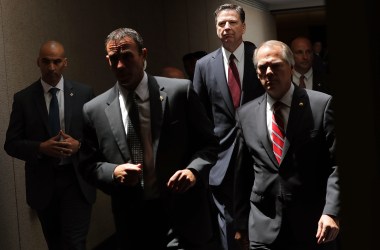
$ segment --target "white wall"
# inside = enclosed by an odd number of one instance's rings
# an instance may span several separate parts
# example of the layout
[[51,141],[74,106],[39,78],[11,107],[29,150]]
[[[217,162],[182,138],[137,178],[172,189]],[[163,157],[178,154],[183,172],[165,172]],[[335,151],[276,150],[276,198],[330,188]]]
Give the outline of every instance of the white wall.
[[[148,73],[158,74],[162,66],[170,65],[182,68],[182,56],[190,51],[201,50],[212,51],[220,46],[215,30],[214,11],[224,1],[210,0],[189,0],[133,1],[121,0],[105,1],[77,0],[35,0],[31,1],[19,0],[0,0],[0,120],[0,137],[1,141],[0,160],[0,249],[12,250],[17,249],[27,250],[46,249],[39,223],[35,213],[26,205],[23,162],[8,156],[3,150],[3,146],[14,94],[39,78],[39,71],[36,61],[40,44],[46,40],[54,39],[60,41],[64,44],[69,61],[69,66],[64,76],[91,85],[98,94],[115,84],[105,60],[104,39],[113,30],[120,27],[131,27],[140,32],[148,49]],[[98,198],[94,208],[92,223],[88,241],[90,249],[112,234],[114,230],[108,197],[98,191]],[[265,12],[242,4],[246,12],[247,33],[244,38],[258,44],[267,39],[275,39],[275,26],[272,16]]]

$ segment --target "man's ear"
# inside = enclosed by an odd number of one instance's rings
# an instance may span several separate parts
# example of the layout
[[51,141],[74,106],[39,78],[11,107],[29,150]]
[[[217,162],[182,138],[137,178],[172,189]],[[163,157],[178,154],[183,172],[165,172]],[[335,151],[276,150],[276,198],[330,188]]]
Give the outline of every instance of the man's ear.
[[105,58],[109,65],[111,66],[111,62],[109,56],[107,54]]
[[63,64],[64,62],[64,67],[67,67],[68,66],[68,62],[67,58],[64,58]]

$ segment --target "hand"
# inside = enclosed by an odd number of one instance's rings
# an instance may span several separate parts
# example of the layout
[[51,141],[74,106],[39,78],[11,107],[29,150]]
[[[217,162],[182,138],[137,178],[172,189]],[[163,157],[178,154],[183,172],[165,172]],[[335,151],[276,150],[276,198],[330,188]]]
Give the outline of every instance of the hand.
[[248,233],[245,231],[237,231],[235,234],[235,239],[238,243],[239,247],[239,249],[244,250],[249,250],[249,244]]
[[60,134],[62,143],[63,142],[67,142],[69,144],[65,144],[65,147],[69,149],[71,149],[71,154],[74,154],[78,152],[81,143],[77,140],[71,137],[70,135],[66,134],[61,130],[59,134]]
[[117,183],[124,184],[128,186],[133,186],[137,185],[140,181],[140,177],[142,173],[142,169],[141,171],[142,166],[141,164],[137,164],[137,165],[129,163],[119,165],[115,168],[114,173],[114,177]]
[[167,187],[171,190],[176,193],[182,193],[186,191],[190,188],[195,185],[196,181],[196,177],[192,171],[188,169],[184,169],[182,170],[178,170],[169,180],[167,184]]
[[[73,152],[73,151],[70,147],[71,142],[61,141],[62,131],[60,131],[60,133],[46,141],[42,142],[39,146],[39,152],[40,152],[46,155],[57,158],[64,158],[70,156]],[[71,138],[70,136],[71,140],[75,140]]]
[[337,236],[339,232],[339,220],[335,217],[334,217],[327,215],[322,215],[318,223],[318,228],[316,236],[317,240],[317,243],[320,244],[328,242],[334,240]]

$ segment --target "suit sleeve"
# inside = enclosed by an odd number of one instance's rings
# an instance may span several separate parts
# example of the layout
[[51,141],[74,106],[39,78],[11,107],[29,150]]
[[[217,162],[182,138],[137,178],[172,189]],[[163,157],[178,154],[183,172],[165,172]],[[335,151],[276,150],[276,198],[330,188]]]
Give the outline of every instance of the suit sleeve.
[[206,184],[208,184],[208,178],[209,172],[212,166],[216,163],[218,150],[218,140],[213,131],[213,127],[211,121],[207,116],[204,107],[201,103],[197,94],[195,93],[193,88],[189,84],[188,93],[188,104],[187,109],[191,126],[190,131],[190,138],[192,147],[194,153],[192,154],[190,163],[187,168],[192,168],[202,175]]
[[252,157],[250,155],[244,139],[242,128],[239,119],[239,112],[237,112],[236,115],[238,129],[237,134],[238,152],[235,163],[234,188],[234,201],[235,229],[238,231],[243,231],[248,230],[248,222],[250,210],[250,196],[254,180],[253,161]]
[[37,160],[39,155],[38,153],[40,141],[26,139],[26,131],[25,127],[27,123],[25,119],[24,110],[22,103],[23,96],[18,95],[20,94],[15,94],[11,112],[9,126],[6,135],[6,140],[4,146],[5,151],[11,156],[19,159],[24,161],[28,161]]
[[326,141],[329,148],[330,156],[330,168],[331,166],[330,174],[327,181],[326,197],[326,201],[324,209],[323,214],[327,214],[335,216],[339,216],[341,204],[340,203],[340,182],[339,177],[338,166],[336,160],[335,152],[336,144],[334,127],[333,120],[332,99],[331,97],[328,101],[325,109],[323,125],[326,135]]

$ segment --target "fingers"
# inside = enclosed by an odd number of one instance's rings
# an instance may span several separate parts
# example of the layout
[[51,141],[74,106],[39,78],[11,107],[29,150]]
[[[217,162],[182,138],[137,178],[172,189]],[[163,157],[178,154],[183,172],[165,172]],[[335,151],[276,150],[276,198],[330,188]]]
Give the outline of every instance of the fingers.
[[183,169],[185,170],[180,170],[175,173],[169,180],[167,184],[167,187],[176,193],[181,193],[186,191],[195,184],[195,177],[193,173],[189,170],[187,169]]
[[321,220],[318,224],[318,228],[316,236],[318,245],[319,244],[326,243],[326,242],[333,241],[337,236],[339,232],[339,227],[335,222],[333,223],[327,223],[329,222],[323,223]]
[[127,163],[129,164],[123,164],[116,167],[114,171],[114,178],[116,182],[120,184],[124,184],[129,186],[133,186],[137,185],[140,181],[141,169],[141,164],[136,165]]

